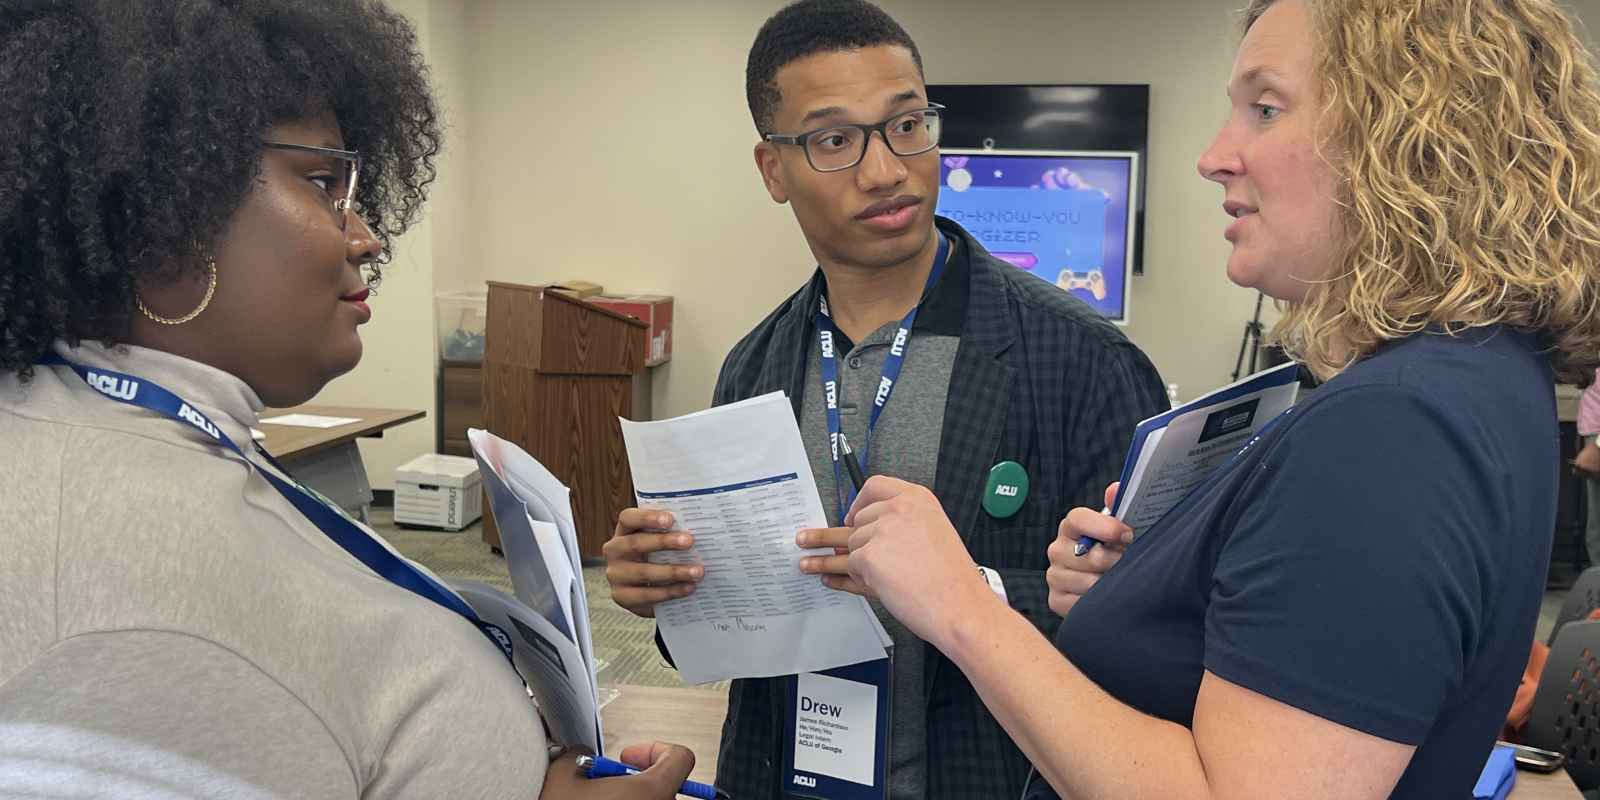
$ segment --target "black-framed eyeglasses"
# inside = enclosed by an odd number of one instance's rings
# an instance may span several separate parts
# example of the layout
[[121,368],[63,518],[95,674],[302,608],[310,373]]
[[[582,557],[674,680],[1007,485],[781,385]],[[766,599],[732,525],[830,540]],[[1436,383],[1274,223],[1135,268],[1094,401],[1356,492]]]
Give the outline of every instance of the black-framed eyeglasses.
[[880,134],[891,152],[898,156],[907,157],[925,153],[938,146],[941,132],[941,113],[945,106],[931,103],[928,107],[901,113],[876,124],[839,124],[791,136],[766,133],[762,139],[774,143],[800,146],[805,152],[809,165],[818,172],[835,172],[849,169],[857,165],[864,157],[873,132]]
[[362,162],[360,154],[356,151],[300,144],[270,141],[264,141],[263,146],[270,148],[306,152],[333,158],[343,165],[343,170],[329,177],[334,182],[324,190],[329,200],[329,209],[341,231],[346,230],[349,217],[354,206],[355,195]]

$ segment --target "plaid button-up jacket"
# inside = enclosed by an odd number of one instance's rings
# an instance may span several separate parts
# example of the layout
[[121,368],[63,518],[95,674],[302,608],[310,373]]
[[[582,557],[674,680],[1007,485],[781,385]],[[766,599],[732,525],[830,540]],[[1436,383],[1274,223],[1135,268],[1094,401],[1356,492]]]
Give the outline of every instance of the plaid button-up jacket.
[[[1072,296],[995,258],[957,224],[940,217],[938,228],[963,244],[970,261],[967,314],[950,382],[933,490],[977,563],[1000,572],[1011,604],[1049,637],[1061,621],[1047,608],[1046,551],[1065,512],[1076,506],[1101,507],[1104,488],[1118,477],[1136,423],[1168,409],[1164,385],[1152,363],[1118,329]],[[929,646],[926,655],[928,797],[932,800],[981,800],[1019,798],[1029,770],[1028,761],[985,707],[962,673]],[[783,389],[800,414],[809,348],[818,346],[814,322],[821,282],[820,271],[733,348],[723,364],[713,395],[716,406]],[[717,785],[739,800],[776,800],[782,796],[782,682],[776,678],[733,681],[718,760]],[[1007,519],[994,519],[980,509],[989,467],[1005,459],[1022,463],[1030,478],[1030,493],[1021,511]]]

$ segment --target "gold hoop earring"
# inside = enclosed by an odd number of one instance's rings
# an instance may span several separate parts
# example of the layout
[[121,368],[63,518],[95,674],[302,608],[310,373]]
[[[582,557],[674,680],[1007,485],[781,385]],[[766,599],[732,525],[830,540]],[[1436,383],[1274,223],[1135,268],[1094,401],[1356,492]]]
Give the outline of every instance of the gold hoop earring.
[[157,323],[170,326],[180,325],[193,320],[208,307],[214,295],[218,280],[216,263],[214,258],[208,258],[206,262],[209,274],[209,280],[206,292],[198,307],[180,318],[167,318],[159,316],[148,309],[136,291],[136,302],[139,310],[144,316]]

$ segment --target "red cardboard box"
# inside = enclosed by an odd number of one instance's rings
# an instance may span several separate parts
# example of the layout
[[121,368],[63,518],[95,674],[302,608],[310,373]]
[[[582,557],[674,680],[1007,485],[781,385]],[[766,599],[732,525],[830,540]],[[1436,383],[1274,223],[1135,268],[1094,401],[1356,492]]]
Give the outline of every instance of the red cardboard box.
[[583,298],[589,302],[643,321],[649,326],[645,333],[645,365],[654,366],[670,361],[672,349],[673,297],[661,295],[620,295],[616,296],[601,295]]

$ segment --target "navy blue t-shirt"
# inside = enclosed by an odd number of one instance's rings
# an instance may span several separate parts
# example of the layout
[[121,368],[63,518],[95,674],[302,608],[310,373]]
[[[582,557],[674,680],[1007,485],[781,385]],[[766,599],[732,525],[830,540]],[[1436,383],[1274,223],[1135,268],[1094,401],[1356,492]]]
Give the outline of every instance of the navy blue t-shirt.
[[[1130,546],[1124,558],[1070,611],[1055,643],[1078,668],[1116,698],[1146,713],[1190,727],[1204,671],[1344,726],[1418,748],[1392,796],[1399,798],[1468,797],[1497,736],[1527,660],[1545,581],[1557,504],[1558,438],[1552,371],[1531,335],[1491,327],[1451,336],[1430,332],[1389,344],[1318,389]],[[1054,797],[1037,777],[1034,797]]]

